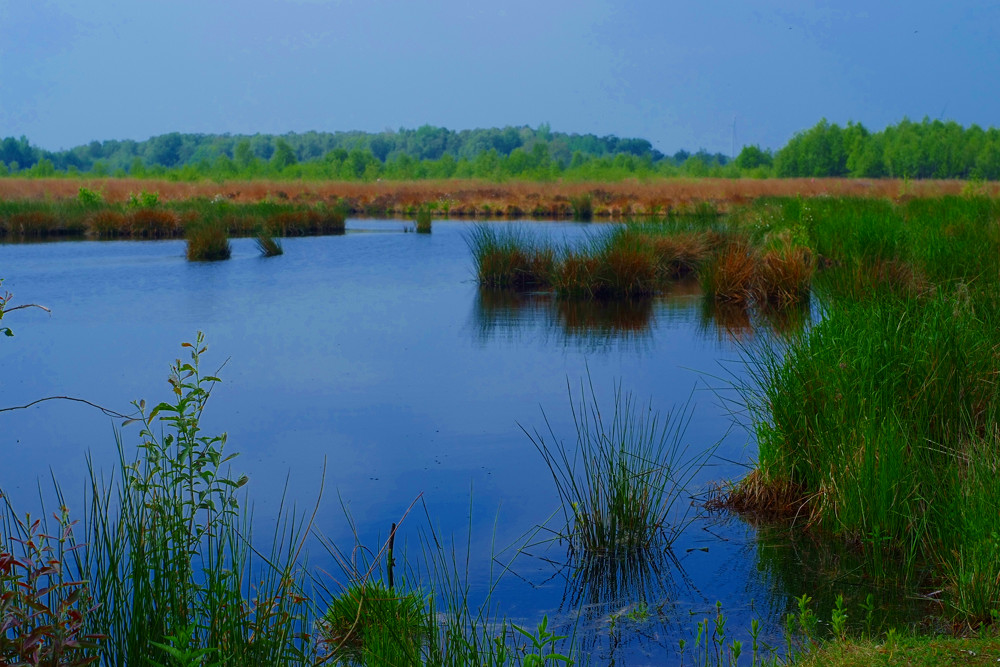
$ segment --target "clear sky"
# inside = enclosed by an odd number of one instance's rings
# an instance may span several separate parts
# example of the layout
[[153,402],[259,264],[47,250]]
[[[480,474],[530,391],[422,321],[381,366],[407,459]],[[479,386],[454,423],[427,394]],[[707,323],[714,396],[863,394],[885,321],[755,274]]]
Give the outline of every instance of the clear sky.
[[143,139],[166,132],[263,133],[414,128],[427,124],[455,129],[550,123],[552,130],[647,138],[666,154],[681,149],[731,153],[734,123],[736,143],[777,148],[824,117],[841,125],[853,119],[876,131],[905,117],[955,120],[963,125],[1000,126],[1000,2],[913,0],[908,2],[773,0],[646,0],[614,3],[597,0],[426,1],[422,0],[0,0],[0,137],[25,135],[34,144],[52,150],[104,139]]

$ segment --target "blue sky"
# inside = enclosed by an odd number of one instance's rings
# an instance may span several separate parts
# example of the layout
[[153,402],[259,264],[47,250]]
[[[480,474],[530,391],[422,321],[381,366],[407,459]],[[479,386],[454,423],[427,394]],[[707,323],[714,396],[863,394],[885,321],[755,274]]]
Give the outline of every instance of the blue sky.
[[661,151],[692,150],[731,152],[734,121],[736,142],[775,148],[824,117],[833,122],[859,121],[875,131],[903,119],[939,118],[986,127],[1000,124],[1000,2],[937,2],[686,1],[513,0],[509,2],[361,0],[0,0],[0,136],[24,136],[46,149],[68,148],[91,140],[142,139],[168,132],[237,133],[399,129],[428,124],[456,129],[549,123],[554,131],[646,137]]

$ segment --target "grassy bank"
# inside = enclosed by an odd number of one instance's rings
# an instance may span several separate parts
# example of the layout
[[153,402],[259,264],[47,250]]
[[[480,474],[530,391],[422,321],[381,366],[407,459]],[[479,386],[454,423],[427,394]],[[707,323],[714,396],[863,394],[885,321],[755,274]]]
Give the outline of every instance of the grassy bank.
[[301,203],[268,200],[246,203],[234,203],[223,198],[196,198],[171,201],[163,199],[159,193],[145,190],[130,194],[125,201],[109,201],[99,192],[81,186],[74,198],[33,200],[29,199],[12,200],[0,199],[0,239],[16,240],[68,236],[83,236],[106,239],[121,238],[157,239],[190,236],[193,231],[211,228],[232,236],[257,236],[262,230],[274,236],[296,236],[344,232],[347,211],[337,203]]
[[815,287],[825,313],[821,322],[781,346],[758,346],[745,350],[754,377],[742,390],[753,416],[758,446],[757,468],[729,495],[730,506],[740,511],[792,517],[798,524],[854,546],[863,555],[866,572],[876,582],[885,580],[889,571],[941,592],[947,615],[957,622],[975,625],[993,622],[1000,607],[1000,551],[996,530],[1000,433],[1000,351],[997,288],[1000,283],[1000,207],[995,200],[957,197],[899,203],[847,200],[762,202],[750,217],[790,219],[808,231],[810,243],[828,262]]
[[[183,218],[182,202],[227,202],[234,205],[260,204],[285,205],[290,212],[321,205],[340,208],[347,214],[411,218],[424,207],[441,217],[570,219],[574,218],[621,219],[631,216],[663,216],[694,211],[700,203],[707,203],[719,211],[729,211],[764,197],[800,197],[925,198],[960,193],[966,186],[962,181],[923,181],[835,179],[711,179],[671,178],[606,182],[542,182],[514,181],[503,183],[472,180],[365,182],[252,180],[183,182],[130,178],[80,178],[36,179],[1,178],[0,200],[6,208],[18,203],[23,209],[4,208],[0,218],[10,227],[10,214],[25,213],[53,219],[58,226],[65,215],[74,222],[68,229],[85,232],[86,216],[62,205],[77,201],[82,187],[98,196],[87,201],[91,204],[123,205],[144,192],[154,193],[167,208],[178,206],[176,213]],[[266,210],[255,213],[264,216],[274,212]]]

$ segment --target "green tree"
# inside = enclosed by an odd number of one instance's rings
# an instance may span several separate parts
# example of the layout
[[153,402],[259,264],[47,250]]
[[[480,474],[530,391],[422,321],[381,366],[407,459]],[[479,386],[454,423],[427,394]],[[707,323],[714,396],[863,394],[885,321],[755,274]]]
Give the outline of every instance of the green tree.
[[742,170],[749,170],[761,167],[770,167],[773,163],[773,157],[770,150],[763,150],[756,144],[751,146],[744,146],[740,153],[736,158],[735,163],[738,168]]
[[297,163],[297,159],[294,151],[289,143],[284,138],[279,138],[276,142],[274,152],[269,163],[277,170],[282,170]]

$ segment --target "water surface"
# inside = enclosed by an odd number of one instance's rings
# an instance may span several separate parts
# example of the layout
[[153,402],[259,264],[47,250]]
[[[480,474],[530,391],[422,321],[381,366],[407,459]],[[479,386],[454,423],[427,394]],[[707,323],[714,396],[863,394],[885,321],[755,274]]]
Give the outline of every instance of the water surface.
[[[739,339],[754,336],[740,313],[721,324],[705,313],[696,285],[684,284],[658,299],[618,305],[567,304],[543,294],[516,296],[479,291],[463,234],[470,223],[436,221],[432,235],[407,234],[399,221],[351,220],[342,236],[284,239],[284,256],[262,259],[251,239],[234,239],[232,260],[213,263],[185,262],[183,241],[69,242],[0,246],[0,273],[16,301],[42,303],[53,311],[21,310],[4,318],[17,335],[0,343],[0,406],[22,405],[45,395],[77,396],[124,413],[141,397],[152,403],[168,399],[167,366],[201,330],[209,343],[205,371],[225,365],[203,421],[205,433],[227,431],[236,471],[248,473],[257,524],[272,522],[280,500],[311,508],[326,478],[316,528],[334,541],[350,541],[341,501],[348,507],[364,537],[374,542],[420,497],[442,535],[455,534],[463,546],[471,524],[472,579],[480,591],[489,579],[490,554],[545,523],[559,507],[551,476],[523,430],[543,429],[543,411],[559,437],[574,438],[567,391],[589,381],[609,410],[616,386],[662,413],[689,402],[694,413],[684,439],[694,453],[718,445],[713,462],[699,473],[690,492],[702,492],[711,481],[740,477],[754,452],[747,431],[735,427],[728,379],[742,376]],[[773,634],[792,594],[786,581],[761,568],[755,530],[736,520],[707,517],[694,522],[671,551],[636,569],[567,563],[563,544],[534,544],[518,559],[495,596],[505,613],[530,626],[546,614],[576,629],[598,665],[612,658],[631,664],[670,662],[679,637],[690,635],[695,621],[722,599],[735,629],[762,615]],[[88,451],[98,467],[110,470],[116,461],[115,421],[84,405],[53,401],[27,410],[0,413],[1,487],[24,510],[36,508],[38,480],[59,479],[70,501],[82,497]],[[519,223],[560,240],[581,238],[596,226],[561,223]],[[643,603],[653,612],[642,621],[619,621],[617,638],[608,621]],[[126,447],[135,446],[137,427],[120,430]]]

